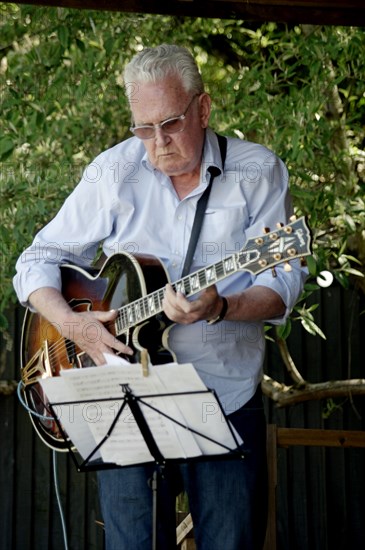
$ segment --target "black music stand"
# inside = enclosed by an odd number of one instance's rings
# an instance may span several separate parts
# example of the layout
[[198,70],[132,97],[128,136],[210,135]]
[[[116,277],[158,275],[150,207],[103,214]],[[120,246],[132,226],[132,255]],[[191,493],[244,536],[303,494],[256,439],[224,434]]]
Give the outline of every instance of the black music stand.
[[[120,384],[124,393],[123,397],[104,398],[92,400],[49,403],[49,409],[61,433],[68,445],[69,450],[78,472],[125,467],[130,467],[136,464],[124,465],[105,462],[99,459],[93,460],[94,457],[111,435],[123,412],[128,405],[135,421],[146,444],[156,466],[150,484],[153,496],[152,523],[152,550],[157,550],[157,521],[158,481],[159,475],[163,475],[163,470],[167,463],[177,463],[187,461],[223,460],[230,459],[244,458],[244,452],[215,392],[208,389],[199,391],[167,393],[155,395],[148,394],[139,396],[135,395],[128,384]],[[77,450],[69,439],[53,407],[88,403],[97,403],[120,400],[122,404],[109,428],[102,439],[82,462],[76,458]],[[236,447],[232,448],[218,441],[211,437],[183,424],[147,402],[143,399],[158,397],[158,398],[194,395],[198,394],[212,394],[217,403]],[[228,452],[221,454],[207,454],[185,458],[165,458],[156,442],[151,429],[147,422],[141,409],[141,404],[145,405],[174,423],[194,434],[207,440],[225,449]],[[143,464],[152,463],[149,461]]]

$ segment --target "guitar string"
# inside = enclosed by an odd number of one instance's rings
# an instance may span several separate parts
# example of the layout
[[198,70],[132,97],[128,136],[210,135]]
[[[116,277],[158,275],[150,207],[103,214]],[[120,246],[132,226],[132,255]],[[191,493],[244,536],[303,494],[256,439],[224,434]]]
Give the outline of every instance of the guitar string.
[[[216,283],[227,275],[224,265],[238,257],[242,251],[231,255],[216,263],[189,275],[177,282],[172,284],[173,288],[177,288],[178,283],[182,285],[185,291],[192,288],[196,292],[213,284],[211,280],[207,286],[206,272],[214,267],[214,274],[215,272],[214,283]],[[66,337],[60,336],[60,338],[50,345],[48,352],[50,360],[57,358],[57,353],[62,351],[64,346],[67,354],[73,353],[75,344],[71,340]],[[122,307],[116,319],[104,325],[108,328],[115,326],[121,319],[124,325],[119,335],[123,332],[134,326],[135,322],[135,316],[134,314],[131,325],[128,320],[128,308],[135,307],[130,304]],[[152,299],[155,304],[154,296],[157,296],[157,308],[161,310],[161,303],[164,293],[164,289],[160,289],[150,294],[142,297],[135,301],[134,304],[141,304],[143,309],[149,308],[148,303],[148,299]],[[201,274],[205,276],[203,283],[201,285]],[[233,270],[229,270],[229,272],[238,270],[235,267]],[[246,247],[246,251],[251,249]]]
[[[62,351],[63,347],[65,347],[67,353],[72,352],[75,344],[67,337],[60,336],[56,341],[49,346],[49,355],[50,359],[56,358],[58,352]],[[123,317],[123,312],[119,312],[117,317],[115,320],[105,323],[106,328],[111,332],[111,328],[116,327],[116,323]],[[127,331],[134,323],[132,325],[128,322],[127,317],[127,311],[124,317],[124,325],[122,331],[118,335],[119,337],[123,332],[123,331]],[[145,296],[137,300],[136,302],[144,302],[147,297]],[[161,293],[161,288],[160,290],[151,294],[157,294]],[[122,309],[127,309],[131,305],[126,305]],[[159,298],[159,302],[161,302],[161,298]]]
[[[115,320],[105,323],[106,329],[116,328],[118,322],[122,322],[122,329],[117,336],[120,336],[125,331],[134,326],[136,320],[136,303],[139,311],[143,310],[149,312],[141,320],[141,322],[151,316],[158,313],[162,310],[162,301],[164,294],[164,289],[159,289],[151,293],[136,300],[133,305],[129,304],[122,307]],[[67,354],[72,353],[75,345],[71,340],[66,337],[60,336],[56,341],[49,346],[48,353],[50,360],[57,359],[57,353],[63,351],[64,346]],[[214,266],[209,266],[195,273],[190,274],[172,285],[175,289],[179,283],[185,290],[194,287],[191,281],[195,281],[195,285],[201,281],[200,274],[205,272]],[[224,263],[228,258],[214,264],[216,276],[215,283],[223,276],[225,276]],[[159,311],[151,314],[150,306],[147,302],[151,301]],[[134,313],[132,312],[132,324],[128,321],[128,308],[134,308]],[[195,292],[207,287],[207,276],[203,282]]]
[[[183,287],[184,291],[193,289],[193,292],[187,292],[188,296],[217,282],[227,276],[227,269],[224,267],[233,261],[234,267],[228,270],[228,275],[232,273],[237,271],[237,261],[239,256],[258,248],[256,246],[246,246],[245,249],[231,255],[216,263],[191,274],[172,284],[173,288]],[[128,304],[119,309],[116,319],[105,324],[106,328],[110,330],[117,327],[118,323],[122,323],[122,330],[119,329],[118,337],[138,322],[138,311],[147,311],[147,317],[145,312],[141,322],[156,313],[151,313],[149,301],[156,305],[155,296],[157,299],[157,309],[161,310],[161,304],[164,293],[164,289],[160,289],[138,299],[132,304]],[[49,359],[55,359],[58,352],[61,352],[63,347],[65,347],[67,354],[72,353],[75,345],[71,340],[66,337],[60,336],[61,337],[49,346]],[[207,271],[213,268],[215,273],[214,282],[207,282]],[[127,317],[132,314],[131,324]],[[204,280],[200,281],[203,274]],[[262,238],[268,239],[267,235]],[[261,247],[265,247],[263,242]]]
[[[132,304],[128,304],[122,307],[115,320],[105,323],[106,328],[113,327],[115,328],[120,320],[122,323],[122,331],[118,334],[120,335],[125,331],[134,326],[136,321],[138,322],[138,315],[136,315],[136,309],[139,311],[144,311],[144,316],[140,322],[162,311],[162,300],[164,296],[164,289],[160,289],[138,299]],[[221,278],[226,276],[226,272],[224,264],[238,254],[234,254],[220,261],[215,264],[191,274],[172,284],[173,288],[183,287],[185,291],[193,289],[194,292],[201,290],[212,284],[212,281],[207,282],[208,278],[206,273],[214,267],[214,274],[215,272],[214,282],[218,282]],[[71,351],[74,346],[73,341],[65,342],[67,338],[62,336],[49,347],[49,356],[54,358],[58,352],[65,346],[67,352]],[[157,313],[152,313],[148,301],[152,301],[157,310]],[[132,312],[131,324],[128,319],[128,308],[134,309],[134,313]],[[204,275],[204,279],[202,281],[202,275]]]

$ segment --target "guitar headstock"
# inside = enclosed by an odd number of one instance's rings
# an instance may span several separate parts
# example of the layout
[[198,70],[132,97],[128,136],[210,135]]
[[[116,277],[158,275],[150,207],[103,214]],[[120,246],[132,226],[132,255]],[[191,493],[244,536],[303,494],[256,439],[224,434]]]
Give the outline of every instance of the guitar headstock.
[[252,238],[247,241],[243,250],[237,254],[238,265],[243,269],[256,274],[281,263],[285,263],[284,269],[291,272],[290,261],[296,258],[303,258],[311,254],[311,233],[304,217],[298,219],[290,218],[293,220],[287,225],[278,224],[276,231],[267,231],[263,235]]

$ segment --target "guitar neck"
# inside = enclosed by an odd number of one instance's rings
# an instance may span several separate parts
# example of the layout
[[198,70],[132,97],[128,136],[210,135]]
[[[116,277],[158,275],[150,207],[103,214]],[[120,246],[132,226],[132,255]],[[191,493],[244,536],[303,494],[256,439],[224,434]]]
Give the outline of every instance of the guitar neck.
[[[255,275],[282,262],[289,264],[284,267],[285,271],[291,271],[290,261],[296,258],[302,258],[311,254],[310,245],[311,237],[310,230],[305,221],[304,216],[285,226],[278,224],[278,229],[260,236],[248,239],[243,249],[211,265],[186,276],[172,284],[173,290],[182,292],[186,297],[190,297],[204,289],[215,284],[238,271],[246,270]],[[118,317],[115,322],[115,332],[118,337],[133,327],[162,312],[162,304],[164,296],[164,287],[118,309]]]
[[[173,290],[182,292],[187,297],[193,296],[202,290],[219,282],[242,268],[242,263],[238,267],[237,260],[237,255],[233,254],[218,262],[188,275],[177,281],[172,284]],[[125,306],[119,308],[117,318],[115,322],[116,328],[116,335],[119,336],[129,329],[162,312],[162,303],[164,296],[164,288],[161,288]]]

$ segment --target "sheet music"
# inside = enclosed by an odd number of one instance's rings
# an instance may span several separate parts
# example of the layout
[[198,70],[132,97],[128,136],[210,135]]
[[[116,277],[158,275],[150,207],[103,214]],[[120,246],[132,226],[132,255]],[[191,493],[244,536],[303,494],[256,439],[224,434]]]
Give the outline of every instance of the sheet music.
[[[90,424],[87,420],[84,409],[78,404],[79,398],[76,392],[66,384],[64,378],[58,377],[56,378],[45,378],[40,381],[43,389],[49,401],[54,404],[54,411],[57,417],[60,421],[68,436],[72,442],[77,441],[77,447],[79,452],[84,459],[89,456],[95,447],[95,440],[90,429]],[[57,403],[70,401],[70,404],[64,405],[58,405]],[[98,451],[93,458],[96,459],[100,458],[100,454]]]
[[[166,459],[195,457],[204,454],[219,454],[227,452],[226,448],[195,434],[171,421],[169,417],[181,424],[204,434],[231,449],[237,446],[218,409],[218,404],[212,394],[206,392],[206,388],[191,364],[185,365],[172,364],[155,366],[149,369],[149,377],[143,377],[141,365],[131,364],[118,357],[107,355],[107,365],[77,369],[69,369],[61,371],[60,376],[40,381],[51,404],[74,401],[72,405],[56,405],[55,409],[66,432],[85,461],[92,449],[102,441],[112,426],[116,416],[120,415],[110,434],[100,448],[98,454],[104,462],[111,462],[120,465],[126,465],[154,461],[128,405],[124,403],[123,385],[127,384],[135,396],[154,396],[143,397],[139,404],[159,449]],[[206,393],[185,396],[159,396],[168,393],[202,391]],[[212,400],[217,414],[205,414],[207,404],[211,408]]]

